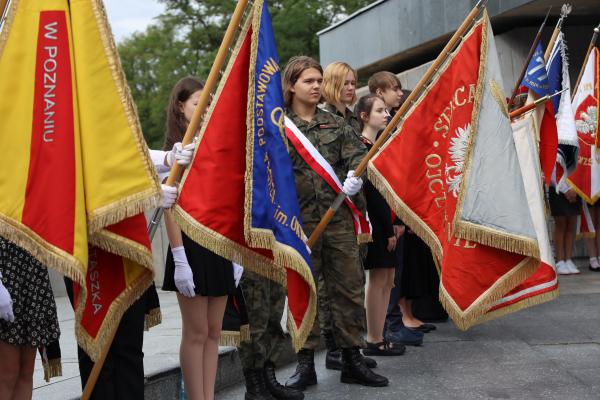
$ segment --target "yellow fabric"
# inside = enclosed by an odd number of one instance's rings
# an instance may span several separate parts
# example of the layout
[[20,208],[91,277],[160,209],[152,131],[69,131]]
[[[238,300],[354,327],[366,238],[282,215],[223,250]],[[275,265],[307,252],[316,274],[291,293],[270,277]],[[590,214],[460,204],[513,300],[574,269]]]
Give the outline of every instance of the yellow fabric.
[[[44,1],[22,0],[14,0],[11,4],[6,23],[0,36],[0,76],[5,77],[0,82],[0,116],[0,149],[2,149],[5,168],[0,178],[0,234],[16,242],[46,263],[57,268],[61,272],[81,283],[87,263],[87,229],[84,204],[83,178],[79,148],[77,100],[76,87],[73,87],[76,161],[76,214],[74,248],[73,254],[69,254],[45,241],[21,223],[29,170],[36,59],[36,50],[40,11],[46,10],[61,10],[66,12],[67,21],[69,17],[69,9],[67,0],[48,0]],[[73,75],[73,55],[71,51],[71,70]],[[69,41],[72,37],[72,32],[69,28]]]
[[156,194],[155,173],[147,154],[137,117],[108,25],[106,21],[104,10],[101,2],[96,0],[70,0],[71,22],[74,34],[73,43],[79,105],[86,201],[86,207],[91,230],[94,230],[138,213],[143,209],[144,201]]

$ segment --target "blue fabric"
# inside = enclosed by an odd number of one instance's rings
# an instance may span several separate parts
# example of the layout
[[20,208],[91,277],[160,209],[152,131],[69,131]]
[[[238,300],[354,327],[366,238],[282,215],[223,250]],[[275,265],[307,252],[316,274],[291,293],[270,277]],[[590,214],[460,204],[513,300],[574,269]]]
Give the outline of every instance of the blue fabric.
[[522,82],[522,86],[526,86],[539,96],[542,97],[550,93],[550,89],[546,67],[544,59],[544,53],[540,42],[538,44],[529,64],[524,78]]
[[[562,71],[563,67],[562,60],[562,55],[560,49],[562,45],[558,44],[554,48],[551,54],[546,67],[548,72],[549,93],[551,94],[562,90]],[[563,93],[560,95],[554,96],[552,99],[552,103],[554,107],[554,111],[555,115],[558,112],[561,96],[567,93]]]
[[292,248],[301,255],[308,266],[312,269],[309,253],[303,239],[301,215],[296,193],[295,183],[291,160],[288,154],[285,142],[284,107],[280,68],[268,7],[265,3],[262,9],[254,77],[255,100],[254,105],[254,150],[252,200],[252,227],[272,231],[277,241]]

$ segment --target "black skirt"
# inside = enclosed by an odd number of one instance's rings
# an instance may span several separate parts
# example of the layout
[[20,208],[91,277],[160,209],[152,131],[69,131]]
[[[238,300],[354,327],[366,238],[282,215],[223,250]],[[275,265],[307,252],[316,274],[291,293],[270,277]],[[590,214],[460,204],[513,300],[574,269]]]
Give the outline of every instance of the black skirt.
[[387,238],[381,237],[384,235],[377,235],[373,231],[373,242],[368,243],[367,255],[364,264],[364,269],[367,270],[383,268],[396,268],[396,259],[395,252],[389,252],[387,249]]
[[556,193],[555,187],[549,187],[548,192],[549,204],[552,216],[576,216],[581,214],[581,203],[578,197],[574,203],[569,202],[563,193]]
[[[182,233],[183,243],[187,259],[192,269],[196,295],[216,297],[222,296],[233,295],[236,291],[233,273],[233,266],[230,261],[201,246]],[[167,255],[164,280],[162,289],[168,291],[177,291],[174,280],[174,275],[175,267],[171,249],[169,246]]]

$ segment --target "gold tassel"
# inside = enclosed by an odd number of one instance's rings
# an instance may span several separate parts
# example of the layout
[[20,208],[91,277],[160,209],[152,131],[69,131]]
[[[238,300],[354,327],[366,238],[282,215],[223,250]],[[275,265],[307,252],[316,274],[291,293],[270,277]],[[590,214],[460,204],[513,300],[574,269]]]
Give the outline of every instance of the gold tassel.
[[159,307],[150,310],[150,312],[145,315],[144,328],[145,331],[149,331],[152,328],[162,323],[162,315],[161,311]]
[[62,367],[61,358],[51,359],[47,362],[43,362],[44,378],[45,382],[49,382],[51,378],[58,377],[62,376]]

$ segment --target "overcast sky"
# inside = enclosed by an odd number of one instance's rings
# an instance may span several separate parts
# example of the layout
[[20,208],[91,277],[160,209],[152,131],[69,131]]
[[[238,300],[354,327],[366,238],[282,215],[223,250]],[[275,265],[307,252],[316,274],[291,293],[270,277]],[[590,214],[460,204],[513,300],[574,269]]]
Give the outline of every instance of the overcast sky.
[[143,31],[147,25],[151,23],[153,18],[160,14],[164,9],[164,5],[155,0],[104,0],[105,6],[107,10],[108,18],[117,42],[121,41],[124,37],[129,35],[135,31]]

